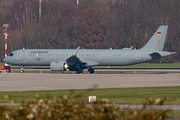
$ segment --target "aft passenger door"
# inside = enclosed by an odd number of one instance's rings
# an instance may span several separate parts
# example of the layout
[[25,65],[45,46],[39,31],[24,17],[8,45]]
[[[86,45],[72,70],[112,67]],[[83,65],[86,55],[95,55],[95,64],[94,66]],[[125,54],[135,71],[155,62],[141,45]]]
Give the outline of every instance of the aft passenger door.
[[99,55],[99,60],[103,60],[103,52],[100,52]]
[[136,60],[140,60],[141,58],[141,51],[136,51]]

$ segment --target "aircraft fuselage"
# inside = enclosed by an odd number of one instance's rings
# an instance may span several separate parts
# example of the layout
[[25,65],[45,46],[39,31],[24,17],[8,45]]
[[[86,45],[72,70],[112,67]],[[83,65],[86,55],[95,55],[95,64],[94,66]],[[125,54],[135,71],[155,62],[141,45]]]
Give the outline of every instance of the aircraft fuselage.
[[88,72],[90,73],[94,73],[94,69],[90,67],[95,66],[116,66],[129,65],[136,64],[153,60],[159,59],[163,57],[168,56],[172,54],[175,54],[175,52],[169,52],[163,51],[166,36],[168,27],[167,25],[163,25],[158,28],[158,29],[153,35],[150,39],[145,45],[145,46],[140,49],[125,48],[123,49],[79,49],[80,47],[76,49],[24,49],[18,50],[11,52],[8,56],[3,59],[4,62],[12,65],[29,66],[50,66],[51,70],[56,71],[62,71],[66,70],[75,71],[78,73],[82,73],[84,68],[88,68]]
[[[158,53],[162,56],[161,57],[169,55],[170,53],[165,51],[159,52],[161,51],[145,51],[130,49],[126,50],[120,49],[122,50],[115,49],[109,50],[111,49],[80,49],[78,52],[77,56],[80,60],[81,61],[93,61],[92,65],[88,65],[91,66],[93,66],[93,64],[101,66],[105,65],[108,66],[114,66],[129,65],[144,62],[152,60],[155,60],[149,55],[152,53]],[[14,56],[7,56],[13,58],[5,60],[10,64],[15,65],[34,66],[49,66],[52,61],[60,60],[64,61],[71,56],[75,50],[75,49],[28,49],[20,49],[22,50],[17,50],[11,53]],[[91,64],[91,63],[92,62],[88,63]]]

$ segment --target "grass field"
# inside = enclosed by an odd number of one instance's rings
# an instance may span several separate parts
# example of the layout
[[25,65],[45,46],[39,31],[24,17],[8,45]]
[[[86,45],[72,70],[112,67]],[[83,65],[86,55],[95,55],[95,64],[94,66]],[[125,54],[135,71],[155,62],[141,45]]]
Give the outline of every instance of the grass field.
[[[94,90],[90,92],[90,90],[74,90],[74,95],[81,94],[83,95],[81,97],[88,100],[88,96],[96,96],[98,101],[104,98],[108,99],[110,102],[124,104],[142,104],[146,99],[151,98],[151,99],[162,98],[162,99],[167,98],[165,104],[172,105],[180,105],[180,87],[144,87],[142,88],[120,88],[114,89],[116,88],[110,89],[94,89]],[[55,91],[32,91],[12,92],[0,92],[0,103],[9,102],[5,99],[3,99],[4,97],[4,95],[9,95],[18,102],[24,101],[26,102],[31,100],[38,94],[41,99],[47,99],[47,96],[59,98],[58,97],[69,94],[72,92],[69,90],[57,90]]]

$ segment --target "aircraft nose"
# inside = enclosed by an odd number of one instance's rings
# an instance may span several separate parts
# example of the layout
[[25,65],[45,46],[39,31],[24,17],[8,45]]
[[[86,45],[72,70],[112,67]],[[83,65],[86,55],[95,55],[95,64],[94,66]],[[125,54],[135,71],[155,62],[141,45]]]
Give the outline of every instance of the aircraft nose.
[[3,62],[7,63],[7,58],[6,56],[3,60]]

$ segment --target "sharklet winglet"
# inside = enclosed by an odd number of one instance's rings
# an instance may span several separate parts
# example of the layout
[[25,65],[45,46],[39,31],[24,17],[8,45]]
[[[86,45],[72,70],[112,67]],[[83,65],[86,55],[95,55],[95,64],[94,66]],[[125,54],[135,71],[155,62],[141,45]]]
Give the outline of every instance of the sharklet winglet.
[[78,51],[80,48],[80,46],[78,47],[77,48],[72,55],[77,55]]

